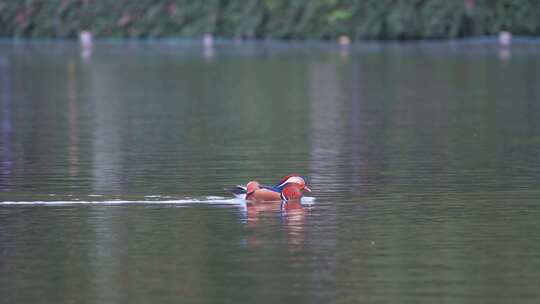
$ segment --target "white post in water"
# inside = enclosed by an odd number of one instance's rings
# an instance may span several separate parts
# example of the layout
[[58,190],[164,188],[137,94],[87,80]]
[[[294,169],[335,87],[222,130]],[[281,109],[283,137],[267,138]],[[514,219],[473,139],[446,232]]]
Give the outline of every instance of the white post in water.
[[503,61],[507,61],[510,57],[510,46],[512,38],[512,34],[507,31],[503,31],[499,33],[499,37],[498,38],[500,47],[499,50],[499,58]]
[[214,39],[212,35],[213,34],[206,33],[208,34],[204,34],[203,39],[203,45],[205,48],[209,48],[213,47]]
[[350,45],[351,41],[349,37],[345,35],[341,35],[343,36],[339,36],[338,41],[339,45],[342,46],[346,46]]
[[205,59],[209,59],[213,58],[214,52],[214,39],[212,34],[206,33],[208,34],[204,34],[202,39],[203,49],[203,55]]
[[504,47],[510,46],[512,38],[512,34],[510,32],[506,31],[503,31],[499,33],[499,44]]
[[93,48],[93,40],[92,33],[89,31],[82,31],[80,32],[79,33],[79,42],[81,49],[81,55],[82,59],[86,62],[88,62],[92,54]]
[[351,43],[351,40],[348,36],[344,35],[343,35],[338,37],[338,43],[340,47],[340,53],[341,57],[345,58],[348,57],[349,53],[349,47]]
[[82,49],[91,49],[93,46],[93,40],[92,33],[89,31],[81,31],[79,34],[79,42]]

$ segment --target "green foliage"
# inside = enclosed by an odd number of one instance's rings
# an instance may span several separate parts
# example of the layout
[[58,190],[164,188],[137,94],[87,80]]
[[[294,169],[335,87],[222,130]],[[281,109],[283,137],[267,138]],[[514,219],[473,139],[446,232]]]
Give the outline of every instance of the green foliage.
[[293,0],[139,0],[135,1],[121,0],[0,0],[0,35],[19,37],[75,37],[80,30],[90,30],[101,37],[193,37],[208,33],[226,37],[301,39],[333,39],[341,35],[365,39],[410,39],[456,37],[495,34],[502,30],[524,35],[540,35],[540,1],[532,0]]

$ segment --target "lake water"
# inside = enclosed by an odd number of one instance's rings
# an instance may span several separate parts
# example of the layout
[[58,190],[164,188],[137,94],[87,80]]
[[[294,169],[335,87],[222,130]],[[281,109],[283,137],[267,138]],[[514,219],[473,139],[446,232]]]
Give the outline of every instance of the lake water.
[[[521,303],[539,303],[540,288],[540,44],[519,42],[510,49],[501,49],[492,42],[368,44],[342,49],[332,45],[271,43],[217,44],[212,50],[185,43],[100,42],[91,52],[81,52],[76,44],[52,42],[3,42],[0,46],[0,303]],[[223,189],[253,179],[270,184],[291,171],[303,174],[314,191],[300,204],[249,204],[233,198]]]

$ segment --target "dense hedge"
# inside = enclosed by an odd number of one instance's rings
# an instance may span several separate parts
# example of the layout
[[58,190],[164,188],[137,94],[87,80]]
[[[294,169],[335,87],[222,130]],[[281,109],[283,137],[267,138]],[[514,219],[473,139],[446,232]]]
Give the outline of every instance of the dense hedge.
[[0,0],[0,36],[29,37],[74,37],[82,29],[89,29],[99,36],[108,37],[192,37],[211,32],[217,36],[230,37],[304,39],[332,39],[340,35],[347,35],[355,39],[406,39],[452,37],[494,34],[504,29],[520,35],[540,35],[540,1],[536,0],[138,0],[134,1],[122,0]]

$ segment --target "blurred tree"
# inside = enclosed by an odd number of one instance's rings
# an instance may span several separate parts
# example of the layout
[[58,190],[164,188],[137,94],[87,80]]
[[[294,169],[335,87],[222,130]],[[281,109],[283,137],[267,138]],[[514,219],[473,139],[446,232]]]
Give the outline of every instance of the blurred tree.
[[92,30],[97,36],[116,37],[193,37],[208,33],[226,37],[301,39],[333,39],[343,34],[358,39],[411,39],[448,38],[478,35],[489,35],[504,30],[523,35],[540,35],[540,1],[532,0],[297,0],[293,1],[279,0],[140,0],[136,1],[118,0],[0,0],[0,35],[15,37],[75,37],[80,30]]

